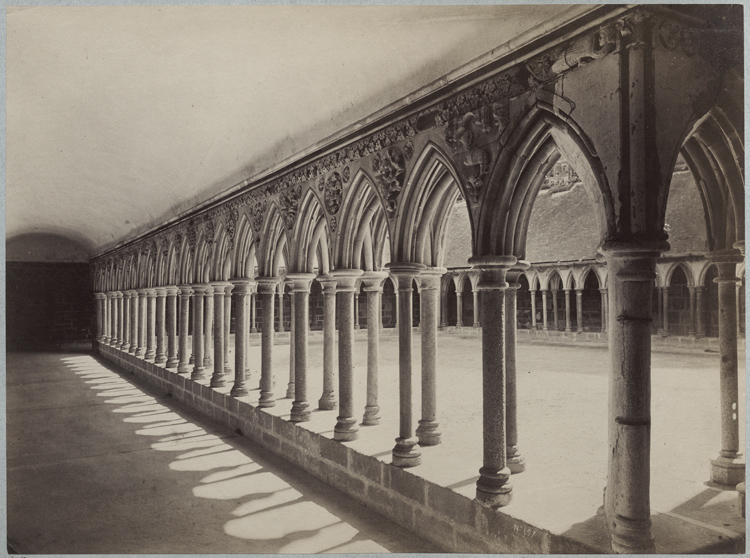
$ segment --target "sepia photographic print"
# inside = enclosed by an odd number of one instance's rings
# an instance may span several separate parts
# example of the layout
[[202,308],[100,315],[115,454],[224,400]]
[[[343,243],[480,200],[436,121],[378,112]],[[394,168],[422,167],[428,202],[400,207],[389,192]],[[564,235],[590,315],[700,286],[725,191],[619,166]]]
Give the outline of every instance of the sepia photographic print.
[[409,553],[508,554],[745,554],[745,108],[744,4],[425,4],[45,5],[5,6],[6,552],[21,555]]

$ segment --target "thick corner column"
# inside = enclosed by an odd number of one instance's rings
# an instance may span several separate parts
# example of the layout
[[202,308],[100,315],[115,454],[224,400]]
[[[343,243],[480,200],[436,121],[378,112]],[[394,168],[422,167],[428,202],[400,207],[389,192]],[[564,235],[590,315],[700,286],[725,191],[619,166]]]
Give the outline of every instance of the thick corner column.
[[309,297],[311,284],[316,275],[309,273],[296,273],[287,275],[292,285],[293,307],[293,331],[290,342],[294,350],[294,400],[292,406],[290,420],[294,422],[302,422],[309,421],[311,412],[309,403],[307,399],[307,367],[309,324]]
[[181,374],[186,374],[191,371],[189,362],[189,358],[191,351],[190,346],[188,342],[189,332],[190,301],[193,290],[190,285],[179,285],[178,288],[180,292],[180,300],[179,341],[179,360],[177,372]]
[[137,289],[138,295],[138,343],[135,355],[138,358],[144,358],[146,351],[147,319],[147,289]]
[[[247,380],[245,372],[247,365],[247,336],[248,332],[246,314],[246,298],[252,289],[253,282],[249,279],[236,279],[232,281],[233,293],[235,300],[235,348],[234,352],[235,360],[235,380],[229,395],[236,397],[241,397],[249,395],[249,391],[247,387]],[[226,285],[222,290],[222,297],[227,292]],[[216,307],[223,306],[217,302]],[[217,345],[217,350],[216,355],[220,354]],[[228,344],[228,337],[226,340]]]
[[319,410],[334,410],[338,403],[336,396],[335,384],[336,364],[336,280],[329,277],[319,277],[317,281],[321,284],[324,302],[323,333],[323,391],[318,403]]
[[718,276],[714,281],[718,284],[720,376],[721,449],[718,457],[711,460],[711,481],[724,485],[733,486],[745,481],[745,460],[740,451],[739,424],[739,416],[742,406],[739,400],[736,307],[735,293],[737,284],[740,280],[736,277],[736,264],[743,260],[739,250],[727,250],[708,254],[709,259],[717,266]]
[[203,354],[204,346],[203,332],[204,324],[204,298],[206,294],[211,287],[205,284],[194,284],[193,289],[194,293],[193,297],[194,309],[193,336],[193,349],[194,365],[190,379],[197,380],[205,379],[204,352]]
[[362,424],[366,426],[378,425],[380,421],[380,413],[378,387],[379,365],[379,338],[381,326],[381,298],[384,282],[388,275],[386,272],[368,271],[362,275],[363,288],[367,297],[367,322],[368,338],[367,361],[367,391],[365,411]]
[[166,303],[167,287],[159,287],[155,289],[156,293],[156,352],[154,360],[155,364],[164,364],[167,362],[166,347],[166,319]]
[[223,387],[226,383],[224,368],[224,361],[225,343],[229,341],[225,337],[225,324],[224,316],[225,306],[224,301],[226,288],[230,283],[223,281],[211,282],[212,291],[209,291],[207,298],[213,298],[214,302],[212,306],[214,313],[212,323],[213,329],[214,359],[213,372],[210,383],[210,387]]
[[668,246],[667,242],[633,243],[609,241],[602,249],[607,261],[609,273],[609,333],[611,368],[609,386],[609,461],[604,510],[610,532],[613,551],[617,553],[649,553],[654,551],[654,539],[651,533],[650,506],[651,352],[651,299],[654,286],[656,260]]
[[476,484],[476,500],[485,507],[496,508],[509,504],[511,500],[510,470],[507,463],[506,408],[506,301],[505,301],[508,284],[505,279],[507,272],[517,261],[514,256],[485,256],[471,258],[468,262],[480,271],[478,288],[483,291],[482,300],[483,411],[483,464],[479,471],[480,476]]
[[147,302],[146,311],[147,315],[146,326],[146,351],[144,357],[147,360],[154,360],[156,353],[155,347],[156,321],[156,289],[150,288],[146,290],[146,298]]
[[[437,383],[436,364],[437,360],[438,300],[441,279],[446,270],[442,268],[428,268],[421,271],[419,276],[420,294],[421,365],[421,415],[416,432],[420,446],[429,446],[438,445],[441,441],[441,433],[436,419],[437,409]],[[479,307],[475,303],[475,327],[480,327],[477,321],[479,314]],[[475,291],[475,300],[479,291]]]
[[178,366],[177,349],[177,297],[180,291],[178,287],[174,286],[170,286],[166,288],[166,325],[167,347],[167,353],[166,368],[173,369]]
[[400,410],[399,427],[399,436],[396,440],[396,444],[392,451],[392,464],[401,467],[409,467],[419,465],[421,461],[421,451],[413,427],[412,390],[412,325],[413,294],[412,285],[414,280],[425,267],[423,264],[399,262],[388,264],[390,274],[397,279],[399,296],[398,303],[399,322],[403,325],[399,329],[399,406]]
[[519,261],[515,268],[509,271],[506,276],[508,287],[505,293],[505,362],[506,388],[506,464],[513,475],[525,471],[526,464],[518,448],[517,409],[517,374],[516,363],[517,341],[517,292],[520,287],[519,279],[522,271],[517,268],[528,269],[528,262]]
[[353,391],[353,366],[352,362],[354,326],[354,292],[357,280],[363,274],[362,270],[348,269],[342,269],[331,272],[331,277],[336,280],[339,335],[339,414],[334,430],[334,440],[349,441],[357,439],[359,427],[354,416]]
[[274,300],[279,277],[259,277],[256,282],[262,306],[261,341],[261,370],[259,407],[270,407],[275,406],[273,363],[274,319]]

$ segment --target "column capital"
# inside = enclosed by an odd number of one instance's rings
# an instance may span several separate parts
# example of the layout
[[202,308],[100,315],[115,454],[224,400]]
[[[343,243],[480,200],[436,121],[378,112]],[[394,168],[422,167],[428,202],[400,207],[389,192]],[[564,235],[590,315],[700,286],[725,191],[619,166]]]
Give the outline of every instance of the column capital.
[[743,240],[739,240],[733,244],[733,248],[739,250],[744,258],[745,254],[745,241]]
[[606,288],[601,288],[599,289],[600,293],[607,295],[606,294],[608,293],[608,289]]
[[181,295],[185,296],[189,296],[193,293],[193,289],[191,285],[184,284],[176,286],[179,290]]
[[155,297],[157,293],[157,289],[155,288],[146,288],[148,289],[144,289],[147,296],[147,297],[151,298]]
[[316,279],[321,286],[324,295],[335,295],[337,290],[337,280],[329,275],[319,275]]
[[[252,279],[239,278],[241,279],[234,279],[229,283],[224,286],[225,294],[227,293],[226,288],[232,288],[234,294],[242,295],[249,294],[255,283]],[[273,293],[275,285],[266,285],[270,288],[269,292]]]
[[337,288],[337,292],[354,292],[358,278],[363,275],[363,271],[360,269],[338,269],[330,272],[329,275],[331,278],[336,280]]
[[165,297],[167,294],[167,287],[156,287],[153,289],[155,292],[157,297]]
[[[224,292],[225,296],[230,296],[235,288],[235,285],[231,282],[227,282],[224,288]],[[254,293],[256,284],[253,280],[252,282],[248,284],[248,290],[250,293]]]
[[275,294],[276,290],[276,287],[280,280],[280,277],[257,277],[255,281],[257,284],[258,293],[262,294]]
[[384,283],[388,276],[388,272],[382,271],[365,271],[362,276],[363,290],[366,292],[382,292]]
[[110,299],[115,298],[116,298],[116,291],[109,291],[105,293],[105,296]]
[[144,298],[147,294],[147,289],[143,288],[138,288],[140,289],[136,289],[136,291],[139,296],[144,296]]
[[293,292],[309,293],[312,281],[317,277],[311,273],[291,273],[287,275],[287,281],[291,284]]
[[196,294],[205,294],[212,291],[212,288],[210,284],[206,283],[198,283],[191,285],[191,286],[193,290]]
[[719,264],[723,263],[732,264],[742,263],[743,259],[742,253],[736,249],[729,249],[725,250],[719,250],[705,254],[706,258],[713,263]]
[[664,240],[646,238],[642,240],[610,240],[605,242],[601,247],[600,251],[607,260],[614,257],[627,259],[648,258],[656,258],[670,249],[669,243]]
[[170,286],[165,287],[167,296],[174,296],[180,293],[180,288],[174,285],[170,285]]
[[93,294],[95,298],[100,300],[104,299],[108,298],[107,297],[106,293],[100,292],[95,292]]
[[139,294],[137,290],[136,289],[132,289],[127,291],[131,298],[136,298],[138,295]]
[[223,294],[227,286],[231,284],[227,281],[213,281],[209,284],[212,288],[214,294]]
[[397,286],[397,290],[401,292],[410,292],[412,288],[411,282],[427,267],[424,264],[408,262],[392,262],[386,265],[386,266],[391,276],[396,279]]
[[113,298],[121,298],[123,297],[123,293],[120,291],[113,291]]
[[446,271],[446,268],[427,267],[420,272],[418,281],[419,283],[420,292],[423,290],[436,290],[440,288],[442,277]]

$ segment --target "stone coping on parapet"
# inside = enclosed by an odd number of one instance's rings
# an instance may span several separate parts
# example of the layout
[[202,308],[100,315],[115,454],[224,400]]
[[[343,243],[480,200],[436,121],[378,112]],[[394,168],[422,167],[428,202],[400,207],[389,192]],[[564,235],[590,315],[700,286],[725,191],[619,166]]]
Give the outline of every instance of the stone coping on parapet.
[[[293,423],[288,420],[291,404],[291,399],[279,399],[275,407],[262,409],[254,405],[257,394],[237,399],[229,395],[230,387],[210,388],[207,380],[196,381],[109,346],[96,343],[100,355],[137,378],[167,392],[177,401],[218,421],[273,452],[291,463],[447,552],[498,553],[610,554],[609,537],[601,513],[591,513],[587,520],[558,529],[560,512],[537,502],[532,484],[520,488],[517,504],[495,511],[483,507],[472,498],[474,478],[467,478],[464,482],[443,486],[435,481],[446,464],[433,460],[430,466],[407,470],[390,465],[390,451],[384,452],[367,436],[346,444],[332,440],[331,413],[313,412],[309,422]],[[741,534],[668,513],[653,511],[652,515],[653,531],[657,539],[657,551],[667,553],[744,553],[744,538]],[[560,494],[570,506],[576,503]]]

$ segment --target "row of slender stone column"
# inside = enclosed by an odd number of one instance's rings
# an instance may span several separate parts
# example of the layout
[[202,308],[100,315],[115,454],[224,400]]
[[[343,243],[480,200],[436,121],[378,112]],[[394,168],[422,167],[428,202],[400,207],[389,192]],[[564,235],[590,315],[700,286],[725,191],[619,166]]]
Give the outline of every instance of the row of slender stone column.
[[[692,337],[700,338],[705,336],[704,313],[705,313],[704,298],[705,286],[688,286],[689,294],[689,318],[688,335]],[[665,336],[670,335],[669,308],[669,286],[660,286],[658,289],[658,333]],[[741,281],[735,277],[734,307],[735,305],[735,325],[738,336],[743,332],[743,325],[740,320],[740,299]]]
[[[543,331],[548,331],[549,327],[547,295],[550,291],[552,294],[552,322],[554,331],[558,329],[558,289],[541,289],[542,303],[542,327]],[[583,320],[583,289],[575,289],[576,315],[577,319],[576,328],[576,333],[581,333],[584,331]],[[607,332],[608,312],[608,292],[606,288],[600,288],[601,300],[601,332]],[[565,332],[572,333],[571,306],[571,293],[572,289],[563,289],[565,302]],[[532,328],[536,329],[538,324],[536,309],[536,288],[529,291],[531,298],[531,308]]]

